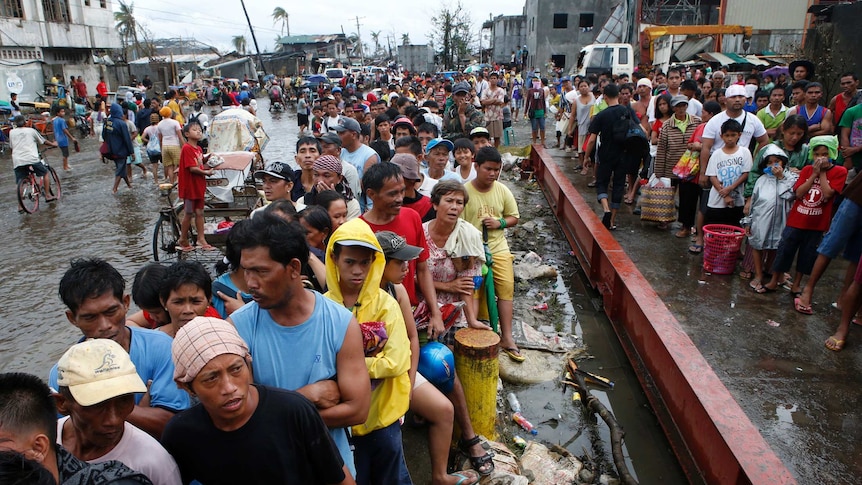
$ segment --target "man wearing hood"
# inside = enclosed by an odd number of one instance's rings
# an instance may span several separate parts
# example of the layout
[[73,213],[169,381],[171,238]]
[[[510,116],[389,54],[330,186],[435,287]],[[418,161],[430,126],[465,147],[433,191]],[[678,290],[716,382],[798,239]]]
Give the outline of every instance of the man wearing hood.
[[412,484],[404,459],[399,420],[408,410],[411,387],[409,376],[411,350],[406,328],[398,302],[379,286],[386,263],[377,239],[368,224],[360,219],[353,219],[340,226],[332,235],[327,246],[326,271],[328,291],[325,296],[351,310],[362,328],[368,374],[372,382],[371,404],[366,422],[352,428],[355,449],[356,479],[358,484],[397,483]]
[[123,111],[121,106],[117,103],[113,103],[110,108],[110,116],[106,121],[102,133],[103,141],[108,144],[109,152],[106,157],[114,161],[116,167],[115,172],[115,178],[112,190],[113,194],[117,192],[120,180],[124,180],[129,188],[131,188],[131,182],[129,178],[126,166],[128,157],[134,153],[134,148],[128,126],[123,116]]

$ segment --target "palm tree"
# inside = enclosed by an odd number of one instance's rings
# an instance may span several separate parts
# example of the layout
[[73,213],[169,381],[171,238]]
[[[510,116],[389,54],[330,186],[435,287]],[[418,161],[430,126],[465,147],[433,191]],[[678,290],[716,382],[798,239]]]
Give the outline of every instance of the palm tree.
[[371,31],[370,34],[372,38],[374,45],[374,49],[373,53],[375,57],[379,54],[380,50],[379,39],[379,37],[382,32],[380,31]]
[[404,34],[401,35],[402,45],[409,45],[411,44],[408,32]]
[[124,40],[124,46],[128,46],[130,38],[132,39],[136,55],[139,53],[138,28],[136,20],[134,16],[134,2],[127,4],[124,0],[119,0],[119,11],[114,12],[115,27],[117,28],[118,32]]
[[289,22],[289,14],[284,8],[280,7],[276,7],[273,11],[272,16],[273,20],[273,24],[281,21],[281,32],[283,36],[286,29],[286,35],[290,37]]
[[241,54],[245,54],[247,43],[245,36],[240,35],[232,37],[232,43],[236,51]]

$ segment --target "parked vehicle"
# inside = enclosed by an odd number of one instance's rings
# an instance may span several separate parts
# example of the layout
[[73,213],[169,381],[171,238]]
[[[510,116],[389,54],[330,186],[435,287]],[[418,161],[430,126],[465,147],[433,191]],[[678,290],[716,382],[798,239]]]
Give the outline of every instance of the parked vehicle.
[[615,75],[624,74],[631,74],[634,69],[634,51],[631,44],[611,43],[606,44],[590,44],[581,49],[578,59],[576,70],[573,74],[584,76],[591,74],[598,75],[605,72],[611,72]]

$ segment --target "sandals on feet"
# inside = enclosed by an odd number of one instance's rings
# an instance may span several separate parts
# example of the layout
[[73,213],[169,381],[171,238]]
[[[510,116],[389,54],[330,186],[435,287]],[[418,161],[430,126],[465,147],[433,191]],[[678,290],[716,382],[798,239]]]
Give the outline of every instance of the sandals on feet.
[[520,349],[516,347],[511,347],[509,348],[503,348],[502,350],[508,357],[516,362],[520,363],[525,361],[527,359],[521,353]]
[[703,251],[703,245],[695,244],[691,244],[688,249],[689,253],[694,254],[701,254]]
[[793,299],[795,310],[800,313],[806,315],[813,315],[814,313],[811,305],[801,305],[801,298],[798,297]]
[[490,475],[494,470],[495,466],[493,460],[493,452],[486,452],[483,456],[475,457],[470,454],[470,449],[474,446],[481,443],[480,437],[478,435],[466,441],[462,438],[459,442],[459,449],[467,455],[474,470],[482,476]]
[[449,476],[454,477],[459,479],[455,485],[472,485],[478,483],[481,477],[476,471],[472,470],[463,470],[455,472],[449,474]]
[[830,350],[836,352],[840,351],[844,348],[845,340],[840,340],[834,337],[835,336],[830,336],[825,342],[825,347]]

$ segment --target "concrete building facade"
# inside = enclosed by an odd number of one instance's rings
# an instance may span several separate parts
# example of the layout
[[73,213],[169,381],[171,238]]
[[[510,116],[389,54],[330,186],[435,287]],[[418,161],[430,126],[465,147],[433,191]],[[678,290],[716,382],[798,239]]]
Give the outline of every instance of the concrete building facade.
[[610,15],[617,3],[607,0],[526,0],[524,10],[526,33],[526,44],[528,48],[527,68],[541,69],[542,73],[547,73],[546,65],[552,59],[557,67],[562,67],[567,73],[575,65],[581,48],[593,42],[594,38]]
[[492,19],[491,24],[491,42],[492,48],[491,63],[509,64],[511,61],[513,54],[526,44],[526,17],[523,15],[500,15]]
[[67,0],[5,0],[0,3],[0,80],[0,98],[8,99],[11,90],[18,90],[20,101],[32,101],[43,89],[44,80],[59,73],[67,82],[70,76],[81,76],[94,93],[95,87],[104,71],[94,63],[94,51],[122,48],[121,42],[115,28],[111,0],[82,0],[71,2]]
[[435,72],[434,55],[433,48],[429,45],[397,45],[399,63],[402,65],[402,68],[412,73],[423,73],[421,72],[431,73]]

